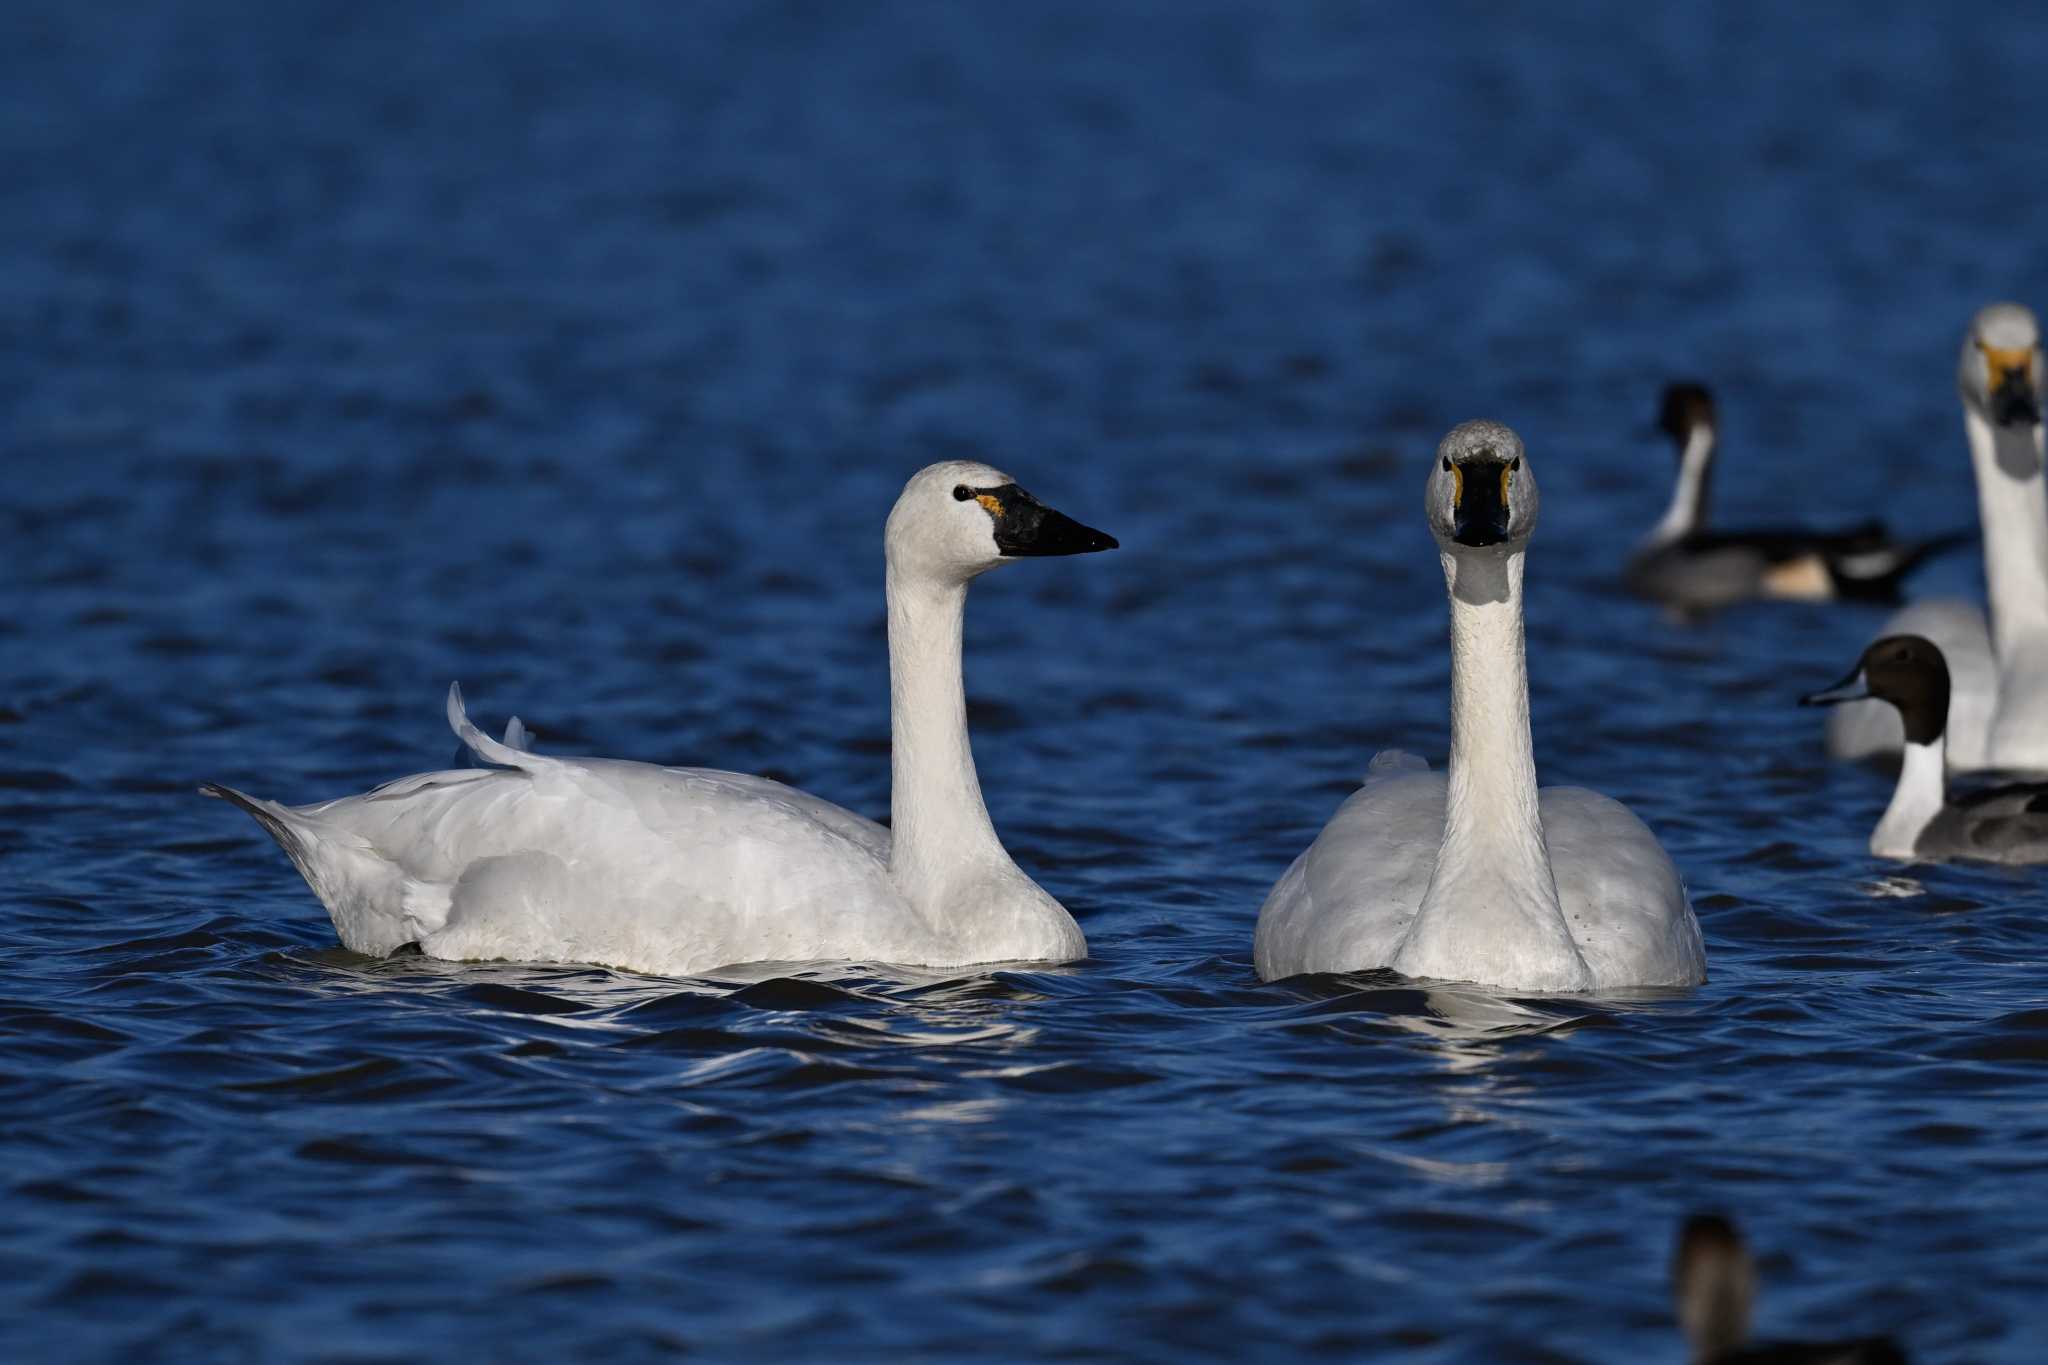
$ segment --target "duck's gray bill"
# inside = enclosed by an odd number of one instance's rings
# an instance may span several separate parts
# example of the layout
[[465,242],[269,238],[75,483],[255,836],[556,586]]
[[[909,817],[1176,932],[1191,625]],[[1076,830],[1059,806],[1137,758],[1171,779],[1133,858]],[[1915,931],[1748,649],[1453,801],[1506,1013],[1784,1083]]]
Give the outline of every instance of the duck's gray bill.
[[1854,672],[1830,688],[1805,695],[1800,700],[1800,705],[1811,706],[1828,705],[1869,698],[1870,694],[1864,672],[1860,666]]

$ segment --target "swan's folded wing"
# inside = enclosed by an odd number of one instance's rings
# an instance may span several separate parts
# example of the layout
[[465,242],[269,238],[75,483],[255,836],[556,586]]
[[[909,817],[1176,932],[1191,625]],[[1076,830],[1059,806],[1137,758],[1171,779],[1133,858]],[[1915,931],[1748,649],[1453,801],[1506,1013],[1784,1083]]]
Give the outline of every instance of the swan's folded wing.
[[1705,957],[1697,923],[1675,864],[1645,824],[1621,803],[1588,789],[1553,787],[1540,791],[1540,809],[1550,861],[1567,923],[1597,983],[1616,982],[1647,986],[1696,984],[1705,980]]
[[884,956],[910,961],[924,931],[887,879],[888,831],[837,807],[768,779],[701,769],[669,769],[609,760],[552,759],[525,769],[464,770],[415,778],[375,794],[309,810],[307,816],[370,848],[405,874],[403,915],[428,953],[443,957],[589,961],[683,975],[738,961]]
[[1445,777],[1404,763],[1382,769],[1377,761],[1366,783],[1343,804],[1315,840],[1270,893],[1261,912],[1255,940],[1256,965],[1262,978],[1270,980],[1303,973],[1364,970],[1388,965],[1428,885],[1444,828]]

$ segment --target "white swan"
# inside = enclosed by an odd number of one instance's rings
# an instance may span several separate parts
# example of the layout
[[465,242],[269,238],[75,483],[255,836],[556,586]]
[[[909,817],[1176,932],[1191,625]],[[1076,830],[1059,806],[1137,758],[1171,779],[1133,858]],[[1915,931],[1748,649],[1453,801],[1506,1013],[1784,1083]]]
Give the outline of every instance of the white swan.
[[[1935,643],[1945,655],[1953,686],[1947,723],[1947,762],[1952,770],[2010,769],[2048,772],[2048,490],[2043,481],[2043,362],[2038,325],[2031,310],[2003,302],[1979,311],[1961,351],[1959,384],[1979,503],[1990,618],[1971,602],[1940,598],[1911,604],[1887,620],[1879,636],[1920,635]],[[1861,758],[1900,752],[1904,735],[1895,710],[1873,701],[1837,707],[1827,720],[1827,751],[1838,758]]]
[[1712,397],[1702,385],[1676,382],[1665,389],[1658,423],[1677,447],[1679,470],[1669,508],[1632,554],[1625,575],[1634,592],[1682,611],[1707,611],[1755,598],[1810,601],[1840,600],[1897,603],[1901,580],[1931,556],[1965,542],[1970,537],[1951,534],[1918,541],[1895,540],[1880,521],[1871,521],[1840,531],[1816,531],[1795,526],[1721,530],[1708,527],[1707,504],[1716,444],[1716,421]]
[[2012,864],[2048,863],[2048,783],[2024,783],[1981,788],[1950,802],[1946,785],[1944,729],[1950,710],[1950,678],[1941,650],[1922,636],[1895,636],[1879,639],[1865,650],[1851,674],[1833,687],[1801,698],[1806,705],[1835,705],[1871,697],[1895,709],[1901,720],[1905,743],[1900,773],[1892,799],[1873,832],[1868,847],[1877,856],[1899,859],[1961,858]]
[[1706,977],[1701,935],[1675,867],[1649,830],[1622,804],[1586,789],[1537,787],[1530,730],[1522,603],[1524,552],[1539,509],[1536,483],[1520,439],[1503,424],[1479,421],[1453,428],[1440,445],[1426,490],[1427,516],[1439,547],[1451,605],[1452,727],[1448,777],[1419,770],[1408,756],[1380,755],[1367,779],[1275,886],[1260,910],[1254,956],[1261,978],[1384,967],[1408,975],[1551,993],[1700,983]]
[[1117,541],[1045,507],[1004,474],[979,463],[933,464],[910,479],[888,518],[885,541],[892,722],[892,830],[770,779],[718,771],[539,755],[489,740],[463,714],[459,690],[450,687],[448,716],[460,739],[495,768],[425,773],[326,804],[291,808],[215,786],[202,789],[245,808],[276,838],[329,910],[343,944],[379,956],[412,943],[435,958],[589,962],[676,976],[749,961],[863,960],[943,967],[1012,960],[1066,961],[1086,955],[1084,935],[1066,910],[1019,869],[1001,846],[984,806],[969,745],[961,666],[963,614],[969,582],[1012,558],[1114,549]]

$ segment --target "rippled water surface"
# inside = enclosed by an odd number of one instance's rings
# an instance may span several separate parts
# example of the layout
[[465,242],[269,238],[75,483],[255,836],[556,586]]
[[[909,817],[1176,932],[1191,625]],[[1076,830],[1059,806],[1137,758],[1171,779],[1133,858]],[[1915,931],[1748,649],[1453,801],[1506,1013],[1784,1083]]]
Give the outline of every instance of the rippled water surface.
[[[0,14],[0,539],[0,1353],[14,1359],[497,1358],[1680,1359],[1663,1273],[1675,1220],[1701,1206],[1732,1212],[1762,1251],[1766,1332],[1893,1331],[1926,1360],[2048,1359],[2048,910],[2037,873],[1884,867],[1863,852],[1886,779],[1826,764],[1797,693],[1837,678],[1880,618],[1793,606],[1681,626],[1612,589],[1627,543],[1660,510],[1670,462],[1645,429],[1663,379],[1698,373],[1723,394],[1725,519],[1973,521],[1952,377],[1956,338],[1988,298],[2048,299],[2047,28],[2017,13],[1867,4],[1838,26],[1789,7],[1587,8],[1568,22],[1509,6],[647,4],[518,3],[13,7]],[[976,454],[1124,543],[1116,555],[1018,565],[978,586],[967,627],[974,738],[991,809],[1014,854],[1081,919],[1090,961],[947,978],[866,966],[765,966],[684,982],[584,968],[353,957],[280,853],[235,811],[192,795],[203,778],[304,802],[450,761],[440,694],[457,677],[486,721],[519,712],[548,747],[769,772],[874,816],[888,810],[879,524],[910,471]],[[1679,859],[1706,929],[1713,979],[1702,989],[1631,1001],[1505,1000],[1373,976],[1260,985],[1249,960],[1257,904],[1384,744],[1444,754],[1443,591],[1418,498],[1436,436],[1480,413],[1518,425],[1545,480],[1528,624],[1541,769],[1630,801]],[[1971,551],[1922,586],[1981,592]]]

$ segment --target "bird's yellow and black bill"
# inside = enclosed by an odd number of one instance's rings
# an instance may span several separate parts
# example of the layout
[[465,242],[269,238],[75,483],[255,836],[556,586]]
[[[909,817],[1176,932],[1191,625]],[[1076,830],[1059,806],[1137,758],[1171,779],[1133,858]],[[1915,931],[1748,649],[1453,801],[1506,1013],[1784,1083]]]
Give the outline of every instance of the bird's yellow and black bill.
[[1510,461],[1472,461],[1453,464],[1453,539],[1459,544],[1476,547],[1495,545],[1507,538],[1510,523],[1512,486],[1520,460]]
[[2036,353],[2034,347],[1999,348],[1980,343],[1979,347],[1987,366],[1987,388],[1993,420],[2001,425],[2041,421],[2039,397],[2033,382],[2033,369]]
[[956,497],[964,494],[981,504],[995,523],[995,540],[1000,554],[1006,557],[1058,556],[1095,552],[1118,548],[1118,540],[1106,533],[1084,525],[1047,506],[1014,483],[996,487],[956,490]]

